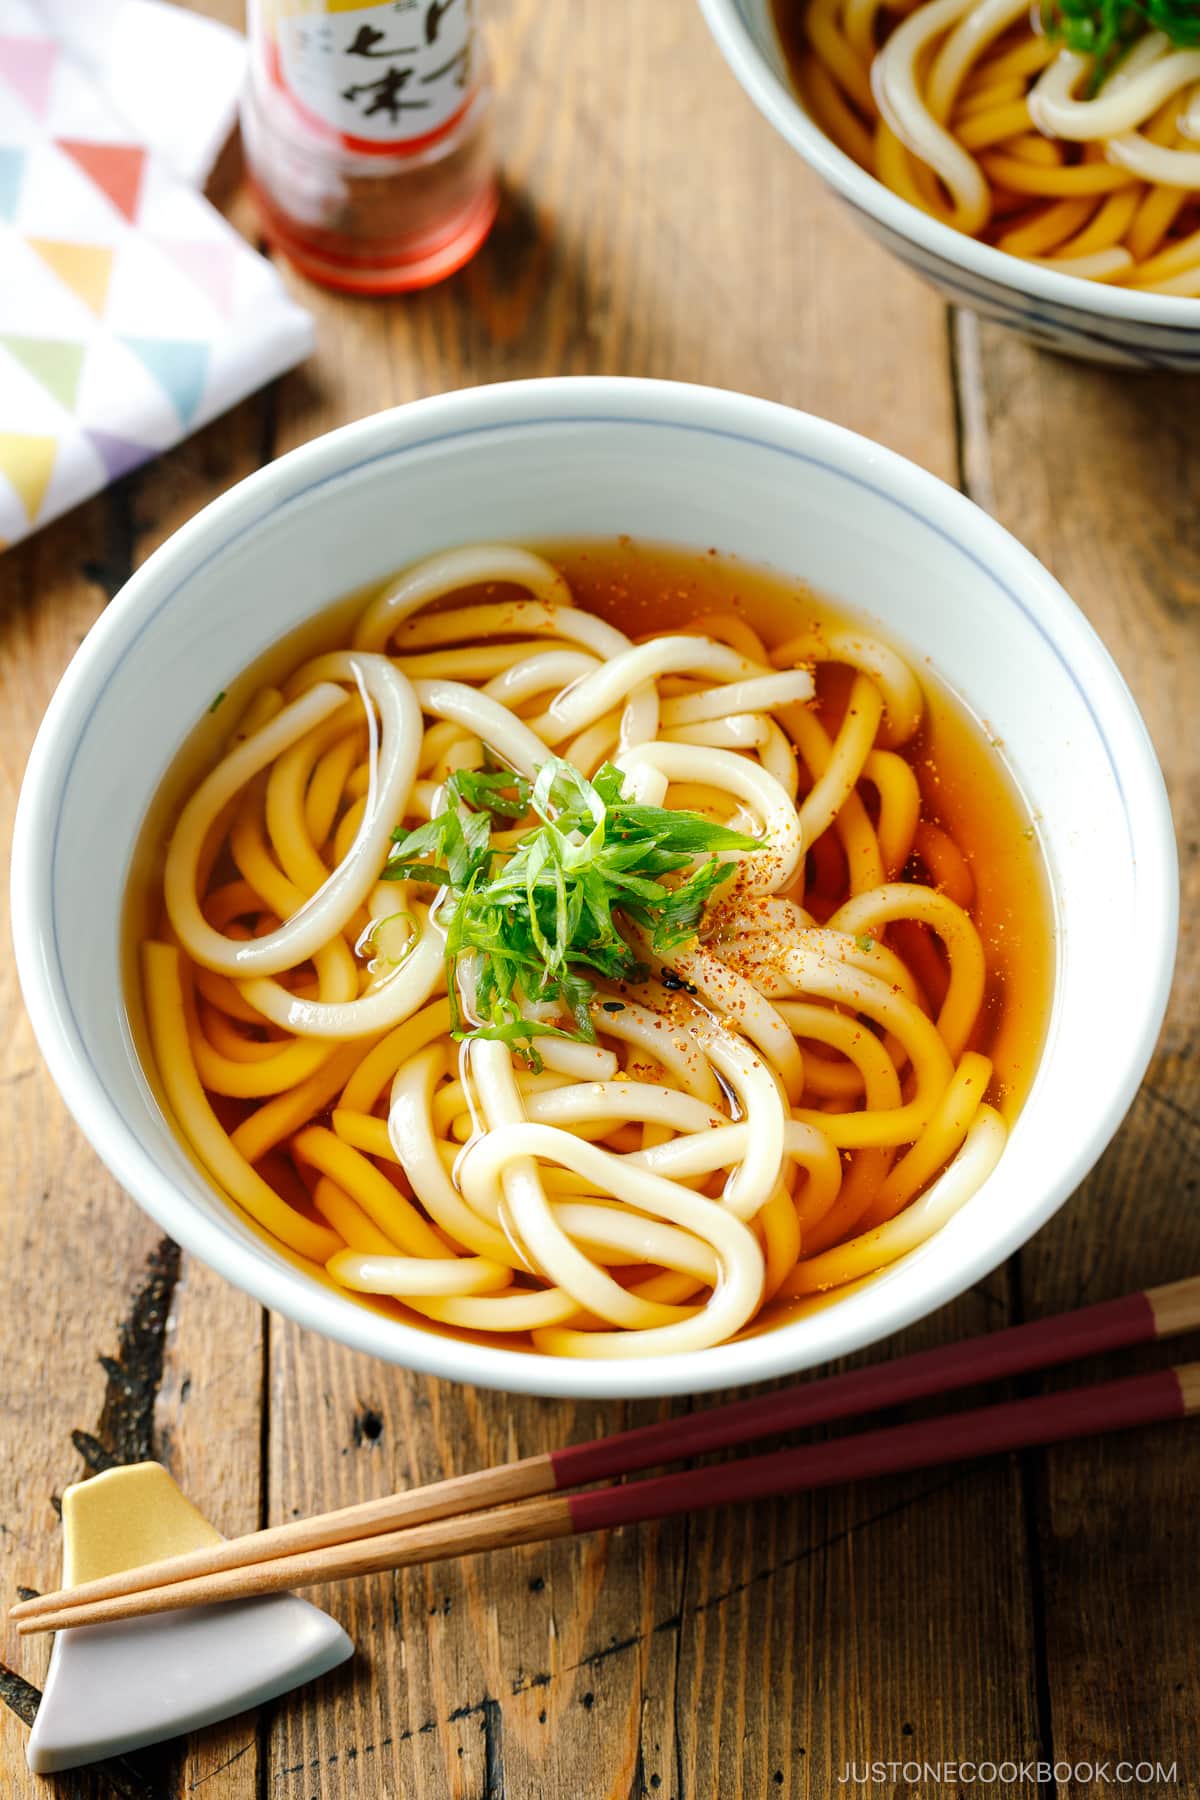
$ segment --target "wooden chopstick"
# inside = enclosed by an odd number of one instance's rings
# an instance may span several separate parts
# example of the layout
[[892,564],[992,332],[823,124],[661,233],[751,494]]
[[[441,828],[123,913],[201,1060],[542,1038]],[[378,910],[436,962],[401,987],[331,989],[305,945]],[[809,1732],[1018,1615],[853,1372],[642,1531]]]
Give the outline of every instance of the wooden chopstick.
[[507,1547],[533,1543],[905,1470],[951,1463],[1011,1450],[1180,1418],[1200,1410],[1200,1362],[1130,1378],[967,1411],[704,1468],[702,1481],[692,1469],[631,1484],[614,1484],[578,1494],[520,1501],[485,1512],[441,1519],[353,1543],[334,1545],[22,1619],[22,1634],[123,1620],[186,1607],[246,1598]]
[[1169,1336],[1200,1326],[1200,1276],[835,1376],[812,1380],[549,1453],[474,1472],[233,1539],[15,1604],[8,1617],[21,1624],[71,1607],[373,1537],[444,1518],[516,1503],[746,1442],[1069,1361],[1084,1355]]

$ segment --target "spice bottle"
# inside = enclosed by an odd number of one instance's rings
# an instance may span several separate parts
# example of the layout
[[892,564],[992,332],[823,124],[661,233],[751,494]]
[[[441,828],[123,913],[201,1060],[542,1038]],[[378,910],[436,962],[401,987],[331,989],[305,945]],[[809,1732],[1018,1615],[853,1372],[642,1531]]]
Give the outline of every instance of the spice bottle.
[[251,58],[241,113],[248,169],[267,236],[306,276],[330,286],[359,293],[387,293],[422,287],[452,274],[476,252],[493,222],[498,201],[490,137],[492,90],[474,0],[247,0]]

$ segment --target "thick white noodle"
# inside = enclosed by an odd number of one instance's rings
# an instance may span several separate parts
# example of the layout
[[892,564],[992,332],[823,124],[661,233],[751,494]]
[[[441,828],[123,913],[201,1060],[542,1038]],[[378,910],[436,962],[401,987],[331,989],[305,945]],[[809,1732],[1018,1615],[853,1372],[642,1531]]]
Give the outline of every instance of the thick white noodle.
[[901,142],[941,178],[953,202],[953,224],[972,236],[983,228],[991,214],[991,190],[981,167],[959,142],[936,120],[920,95],[916,69],[928,46],[975,4],[975,0],[933,0],[917,8],[898,25],[871,63],[871,87],[884,119]]
[[662,702],[660,708],[661,725],[666,729],[728,718],[731,714],[769,711],[772,707],[810,700],[814,695],[812,675],[804,668],[740,680]]
[[710,1247],[693,1235],[612,1202],[550,1202],[558,1225],[595,1260],[656,1264],[690,1274],[703,1286],[715,1286],[721,1268]]
[[1147,30],[1132,46],[1106,78],[1105,87],[1110,93],[1121,91],[1147,68],[1161,60],[1172,48],[1171,41],[1165,33],[1155,30]]
[[[721,1268],[708,1305],[688,1318],[658,1326],[581,1333],[581,1354],[615,1357],[696,1350],[725,1340],[746,1324],[761,1300],[764,1270],[762,1253],[753,1232],[720,1203],[707,1200],[644,1169],[629,1168],[628,1160],[548,1126],[527,1122],[495,1126],[471,1148],[460,1169],[464,1190],[477,1205],[482,1190],[502,1179],[516,1215],[531,1212],[526,1194],[514,1201],[508,1185],[522,1161],[544,1158],[601,1183],[617,1199],[693,1234],[711,1247]],[[559,1228],[550,1254],[583,1283],[574,1261],[588,1262]],[[640,1318],[646,1305],[606,1277],[618,1295],[604,1295],[614,1312],[624,1310],[624,1301],[632,1298]],[[539,1240],[545,1258],[545,1220],[535,1214],[523,1220],[527,1231]],[[598,1291],[597,1272],[589,1263],[588,1287]]]
[[1177,121],[1179,134],[1190,141],[1200,140],[1200,82],[1193,89],[1186,103],[1186,108]]
[[432,1101],[435,1083],[444,1066],[444,1051],[435,1044],[400,1066],[392,1084],[387,1133],[415,1195],[440,1230],[477,1255],[506,1264],[510,1262],[510,1244],[503,1234],[468,1205],[447,1173],[440,1157],[432,1125]]
[[996,1166],[1007,1142],[1007,1130],[1000,1115],[990,1106],[981,1106],[956,1157],[929,1188],[894,1218],[802,1263],[806,1291],[817,1291],[823,1286],[841,1285],[892,1262],[914,1250],[935,1234],[983,1185]]
[[[664,1014],[625,998],[619,1000],[602,996],[590,1006],[590,1017],[595,1029],[642,1052],[676,1081],[685,1092],[715,1108],[720,1102],[720,1089],[707,1060],[700,1052],[691,1023],[679,1023]],[[541,1051],[544,1060],[551,1066],[547,1052],[561,1048],[552,1040],[546,1040]]]
[[537,724],[548,743],[555,744],[590,725],[630,693],[666,674],[678,672],[707,676],[722,683],[746,683],[757,677],[768,677],[770,672],[724,645],[697,636],[667,636],[626,650],[592,675],[587,676],[557,696]]
[[542,1123],[558,1125],[637,1120],[665,1125],[680,1133],[707,1131],[727,1124],[726,1116],[688,1095],[652,1082],[619,1080],[611,1082],[580,1082],[546,1091],[522,1094],[526,1116]]
[[493,1293],[508,1286],[511,1280],[511,1269],[506,1262],[497,1262],[475,1257],[429,1258],[358,1253],[345,1249],[335,1254],[328,1263],[328,1272],[344,1286],[366,1293],[434,1297]]
[[[824,950],[788,946],[780,959],[780,969],[794,984],[795,993],[849,1007],[873,1020],[896,1037],[919,1077],[911,1098],[898,1108],[870,1113],[871,1143],[911,1143],[930,1116],[954,1072],[950,1056],[934,1024],[891,985],[873,975],[865,974]],[[809,1122],[820,1123],[835,1143],[854,1143],[857,1127],[849,1122],[859,1114],[812,1115]]]
[[609,1081],[615,1078],[618,1070],[618,1062],[614,1053],[597,1045],[567,1040],[547,1038],[541,1040],[539,1053],[542,1061],[547,1069],[585,1081]]
[[1167,187],[1176,187],[1192,190],[1200,189],[1200,152],[1169,148],[1155,144],[1141,133],[1131,132],[1108,140],[1104,149],[1107,160],[1132,172],[1148,182]]
[[1200,79],[1200,50],[1169,51],[1122,81],[1119,70],[1092,99],[1080,100],[1073,96],[1091,72],[1091,58],[1063,50],[1044,71],[1028,95],[1029,112],[1035,126],[1047,136],[1082,142],[1117,138],[1144,122],[1174,93]]
[[[578,1168],[575,1153],[592,1147],[570,1132],[527,1122],[506,1047],[484,1040],[473,1045],[472,1066],[488,1130],[470,1144],[458,1166],[458,1179],[465,1197],[479,1210],[497,1207],[502,1221],[510,1222],[515,1242],[545,1278],[571,1295],[582,1309],[626,1330],[645,1326],[648,1305],[610,1276],[572,1241],[556,1218],[541,1181],[534,1155],[517,1150],[515,1134],[533,1133],[541,1154],[568,1168]],[[678,1306],[649,1306],[652,1324],[669,1327],[679,1321]],[[608,1189],[619,1198],[630,1198],[630,1183],[650,1186],[658,1178],[636,1173]],[[684,1206],[682,1216],[644,1205],[642,1209],[690,1229],[692,1217]],[[609,1160],[619,1170],[624,1160],[614,1156]]]
[[777,667],[795,662],[835,663],[854,668],[874,682],[883,697],[884,719],[878,742],[892,749],[907,742],[919,728],[924,712],[924,701],[919,681],[907,663],[887,645],[856,630],[818,625],[779,646],[771,655],[771,662]]
[[[254,1008],[273,1023],[300,1036],[341,1041],[388,1031],[412,1015],[435,993],[444,979],[443,936],[430,925],[427,910],[419,905],[413,909],[420,930],[398,967],[380,977],[359,997],[335,1002],[295,995],[273,978],[263,977],[238,982],[241,994]],[[390,896],[379,903],[384,909],[373,916],[385,919],[395,904]]]
[[546,759],[546,745],[518,717],[498,702],[475,688],[454,681],[425,679],[412,684],[422,712],[457,723],[477,737],[519,773],[531,778]]
[[742,1037],[719,1026],[700,1034],[701,1046],[734,1094],[749,1131],[745,1153],[724,1193],[724,1204],[740,1218],[752,1219],[767,1201],[778,1183],[784,1156],[787,1115],[775,1078]]
[[384,650],[398,623],[435,599],[468,586],[508,581],[535,594],[547,604],[569,606],[571,598],[568,585],[558,570],[537,555],[508,544],[474,545],[434,555],[410,568],[365,611],[354,633],[353,644],[358,649]]
[[662,805],[670,782],[699,782],[725,790],[748,804],[760,819],[768,841],[764,849],[744,856],[740,877],[752,891],[773,892],[790,885],[805,848],[794,805],[787,792],[765,768],[734,752],[659,741],[620,752],[615,765],[628,775],[635,797],[644,804]]
[[660,740],[702,746],[754,751],[763,748],[769,741],[769,721],[764,714],[734,714],[725,718],[709,720],[703,723],[661,729]]
[[[511,547],[476,546],[433,559],[405,576],[367,611],[356,632],[355,642],[369,648],[382,648],[394,637],[398,653],[466,640],[485,643],[499,635],[549,635],[583,646],[604,662],[633,649],[628,636],[594,615],[574,608],[566,581],[542,559]],[[411,616],[437,597],[464,585],[507,580],[540,596],[532,602],[483,602],[414,620]],[[622,695],[621,742],[630,744],[654,737],[657,727],[657,693],[650,683]],[[473,570],[466,580],[450,579],[456,569]]]
[[948,120],[964,79],[984,50],[1012,25],[1029,14],[1030,0],[977,0],[949,34],[937,54],[929,74],[926,90],[930,109],[935,119],[943,124]]
[[[671,953],[670,962],[676,975],[693,986],[718,1015],[727,1020],[750,1043],[756,1046],[777,1070],[788,1098],[798,1103],[804,1087],[804,1062],[793,1034],[764,993],[751,980],[699,946]],[[651,967],[662,967],[662,959],[656,955],[647,936],[639,931],[637,938],[643,958]]]
[[481,691],[506,708],[520,705],[532,697],[552,690],[557,691],[594,671],[600,666],[599,659],[574,650],[552,650],[526,656],[487,682]]
[[[231,976],[271,976],[305,961],[349,923],[372,889],[385,859],[393,827],[400,818],[415,777],[422,731],[420,712],[410,684],[383,656],[343,653],[319,660],[321,672],[302,684],[300,697],[224,759],[186,803],[168,847],[164,871],[164,897],[169,918],[185,950],[201,966]],[[349,852],[316,893],[288,920],[262,937],[242,940],[229,939],[205,921],[196,889],[196,870],[207,833],[226,804],[260,771],[312,727],[330,716],[347,698],[335,680],[360,681],[378,710],[382,738],[373,792]]]

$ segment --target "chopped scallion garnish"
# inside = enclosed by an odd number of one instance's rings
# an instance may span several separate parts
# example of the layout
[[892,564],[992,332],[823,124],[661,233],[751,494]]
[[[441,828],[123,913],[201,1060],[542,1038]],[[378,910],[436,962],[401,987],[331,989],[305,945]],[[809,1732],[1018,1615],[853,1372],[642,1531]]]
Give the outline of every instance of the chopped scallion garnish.
[[[446,933],[445,950],[454,1035],[486,1037],[524,1048],[533,1060],[532,1039],[545,1034],[595,1040],[589,1009],[596,993],[594,976],[617,983],[643,981],[649,972],[620,930],[619,918],[646,929],[657,954],[677,949],[695,937],[706,903],[736,869],[718,853],[760,850],[765,842],[711,822],[696,813],[643,805],[624,797],[622,772],[606,763],[589,782],[569,762],[551,757],[531,781],[509,770],[458,771],[449,776],[446,810],[411,831],[399,830],[383,879],[422,881],[444,890],[436,917]],[[529,1016],[549,1003],[571,1018],[572,1030]],[[532,813],[540,822],[504,846],[492,841],[498,829],[508,834]]]
[[1041,17],[1048,37],[1072,50],[1095,58],[1095,85],[1100,84],[1135,38],[1150,28],[1160,31],[1178,46],[1200,44],[1200,0],[1042,0]]

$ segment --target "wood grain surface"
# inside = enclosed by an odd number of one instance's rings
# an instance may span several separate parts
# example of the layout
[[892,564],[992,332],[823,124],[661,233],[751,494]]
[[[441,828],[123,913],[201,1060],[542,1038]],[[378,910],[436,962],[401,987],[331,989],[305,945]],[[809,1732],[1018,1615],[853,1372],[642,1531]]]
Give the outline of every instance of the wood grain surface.
[[[743,389],[817,412],[885,443],[967,490],[1046,561],[1097,626],[1137,694],[1168,776],[1184,865],[1184,932],[1172,1010],[1146,1083],[1115,1143],[1078,1196],[1009,1266],[884,1349],[890,1355],[1198,1270],[1200,759],[1200,408],[1185,378],[1118,375],[1046,357],[945,306],[866,238],[743,99],[688,0],[606,0],[605,5],[496,0],[491,13],[505,188],[498,227],[472,266],[428,294],[388,303],[345,300],[284,277],[317,318],[319,352],[306,367],[0,559],[0,825],[6,844],[21,773],[40,715],[71,653],[120,583],[171,530],[256,465],[330,427],[394,402],[472,383],[565,372],[651,375]],[[1176,1766],[1137,1792],[1200,1796],[1197,1522],[1200,1433],[1167,1429],[924,1474],[333,1588],[323,1600],[357,1641],[355,1662],[319,1684],[186,1741],[42,1784],[25,1771],[23,1724],[45,1672],[46,1645],[0,1633],[0,1796],[207,1800],[733,1800],[859,1793],[1077,1796],[1090,1784],[1065,1766],[1124,1759]],[[88,1470],[155,1453],[222,1531],[241,1531],[658,1417],[657,1406],[568,1405],[464,1391],[353,1355],[260,1310],[168,1244],[111,1182],[66,1115],[33,1044],[9,955],[0,956],[0,1602],[58,1583],[54,1495]],[[913,1772],[846,1786],[845,1764],[970,1761],[1058,1762],[1058,1773],[990,1789]],[[236,20],[237,0],[207,0],[206,11]],[[1153,1347],[1121,1367],[1171,1360]]]

